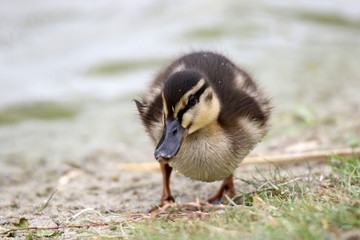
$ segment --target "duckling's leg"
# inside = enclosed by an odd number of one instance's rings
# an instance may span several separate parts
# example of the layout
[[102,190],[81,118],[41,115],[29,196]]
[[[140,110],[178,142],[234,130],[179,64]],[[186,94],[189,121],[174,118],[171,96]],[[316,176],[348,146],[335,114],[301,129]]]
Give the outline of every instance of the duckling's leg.
[[225,179],[224,180],[218,192],[206,201],[209,202],[207,203],[216,204],[223,203],[225,199],[224,200],[224,195],[227,195],[230,199],[234,197],[236,194],[233,181],[233,175],[231,175]]
[[175,201],[172,195],[171,196],[170,185],[170,178],[172,170],[172,166],[171,168],[168,164],[160,164],[162,174],[163,178],[163,190],[161,199],[159,204],[151,209],[149,212],[152,212],[160,208],[165,205],[163,204],[166,202],[173,202]]

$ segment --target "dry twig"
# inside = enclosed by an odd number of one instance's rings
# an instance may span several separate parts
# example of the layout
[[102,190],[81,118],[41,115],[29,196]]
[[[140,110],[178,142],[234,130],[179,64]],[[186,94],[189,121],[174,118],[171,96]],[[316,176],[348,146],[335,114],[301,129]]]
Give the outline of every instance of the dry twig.
[[[324,150],[318,151],[301,152],[293,153],[287,153],[279,155],[267,156],[269,157],[259,155],[255,156],[247,156],[241,164],[242,165],[264,164],[275,163],[279,164],[293,162],[325,161],[328,156],[333,155],[337,155],[346,158],[350,158],[355,155],[360,155],[360,148],[356,148],[352,149],[347,149]],[[159,164],[155,162],[137,163],[119,163],[118,167],[123,170],[131,170],[135,171],[148,170],[156,170],[160,169]]]

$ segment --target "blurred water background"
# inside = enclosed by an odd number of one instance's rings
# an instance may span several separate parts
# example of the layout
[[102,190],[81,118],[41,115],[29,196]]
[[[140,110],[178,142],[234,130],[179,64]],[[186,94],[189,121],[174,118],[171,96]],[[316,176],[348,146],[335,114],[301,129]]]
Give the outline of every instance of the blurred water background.
[[275,0],[239,1],[235,0],[215,1],[171,1],[157,0],[127,1],[123,0],[83,1],[70,1],[14,0],[1,2],[0,14],[0,163],[10,165],[20,164],[33,165],[47,162],[66,161],[74,162],[94,154],[125,161],[153,161],[152,153],[153,148],[137,117],[136,107],[131,100],[141,94],[159,69],[175,57],[192,50],[212,50],[223,53],[248,71],[258,81],[273,100],[275,108],[271,131],[265,142],[256,150],[265,153],[280,152],[290,145],[307,141],[315,149],[356,146],[360,132],[360,4],[357,0],[334,1],[285,1]]

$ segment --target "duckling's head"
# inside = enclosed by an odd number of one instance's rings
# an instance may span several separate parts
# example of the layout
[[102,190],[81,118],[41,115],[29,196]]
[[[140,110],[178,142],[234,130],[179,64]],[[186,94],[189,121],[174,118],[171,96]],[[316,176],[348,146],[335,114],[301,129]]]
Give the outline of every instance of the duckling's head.
[[205,77],[200,72],[189,70],[184,71],[180,71],[173,74],[166,80],[162,91],[163,113],[163,123],[164,127],[162,136],[155,150],[155,158],[161,163],[167,163],[177,154],[184,140],[188,135],[192,134],[213,122],[217,121],[220,110],[220,104],[217,96],[214,90],[208,83]]

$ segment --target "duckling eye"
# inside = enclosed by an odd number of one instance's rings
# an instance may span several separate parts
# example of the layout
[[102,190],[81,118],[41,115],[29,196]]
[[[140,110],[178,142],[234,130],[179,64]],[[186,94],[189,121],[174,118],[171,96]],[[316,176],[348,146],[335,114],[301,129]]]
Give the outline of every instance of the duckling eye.
[[196,97],[194,95],[190,95],[188,101],[188,105],[190,106],[194,106],[196,103]]

